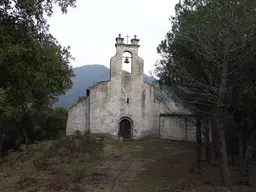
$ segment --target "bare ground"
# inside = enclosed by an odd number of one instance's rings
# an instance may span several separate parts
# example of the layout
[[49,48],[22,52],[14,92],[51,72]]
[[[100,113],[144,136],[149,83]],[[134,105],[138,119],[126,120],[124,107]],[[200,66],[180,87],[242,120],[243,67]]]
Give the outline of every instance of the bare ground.
[[[35,192],[56,191],[69,192],[67,191],[86,192],[181,192],[185,191],[190,192],[200,192],[231,191],[226,189],[221,188],[220,183],[219,167],[203,162],[201,175],[196,175],[189,172],[194,155],[194,145],[189,143],[181,142],[152,140],[123,142],[109,140],[104,142],[104,147],[98,158],[93,158],[83,162],[79,157],[75,157],[71,160],[48,159],[44,164],[37,164],[34,158],[37,154],[32,150],[25,155],[30,156],[26,159],[24,155],[16,154],[0,165],[0,191],[3,192],[15,191],[20,192]],[[251,187],[242,187],[236,186],[232,191],[256,191],[255,169],[252,173]],[[231,168],[234,182],[238,180],[239,176],[239,169],[235,166]]]

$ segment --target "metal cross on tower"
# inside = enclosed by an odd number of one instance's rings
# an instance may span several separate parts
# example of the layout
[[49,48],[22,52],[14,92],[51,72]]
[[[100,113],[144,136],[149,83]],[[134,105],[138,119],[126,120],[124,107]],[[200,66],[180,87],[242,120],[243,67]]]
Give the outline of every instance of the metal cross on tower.
[[130,36],[128,36],[128,33],[125,37],[127,38],[127,44],[129,44],[129,40]]

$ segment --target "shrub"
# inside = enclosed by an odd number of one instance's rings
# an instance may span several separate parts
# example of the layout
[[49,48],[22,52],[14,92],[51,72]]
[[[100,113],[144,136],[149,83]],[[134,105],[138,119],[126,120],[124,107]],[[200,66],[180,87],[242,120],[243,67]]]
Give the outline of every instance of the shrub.
[[22,175],[17,183],[17,184],[16,188],[20,189],[24,189],[33,185],[37,183],[37,179],[33,177],[25,176]]
[[53,141],[43,152],[40,156],[33,161],[33,163],[35,167],[41,170],[43,169],[47,169],[48,165],[52,165],[62,163],[83,162],[87,162],[97,160],[99,157],[100,151],[101,151],[103,147],[103,143],[102,139],[97,138],[91,134],[85,133],[87,134],[82,134],[78,131],[75,135],[64,137],[61,139],[57,141]]

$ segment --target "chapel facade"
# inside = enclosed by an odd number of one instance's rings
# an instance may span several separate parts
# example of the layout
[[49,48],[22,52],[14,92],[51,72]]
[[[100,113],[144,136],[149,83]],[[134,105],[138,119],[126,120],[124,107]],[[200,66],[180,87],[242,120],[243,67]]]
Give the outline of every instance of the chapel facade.
[[[135,35],[130,42],[125,43],[124,38],[119,35],[116,39],[115,48],[116,46],[116,54],[110,59],[110,79],[107,81],[99,82],[92,86],[87,88],[85,95],[87,96],[81,101],[73,105],[69,110],[66,131],[66,135],[73,135],[75,131],[97,133],[103,133],[110,134],[117,138],[121,138],[129,140],[133,140],[145,138],[156,138],[195,141],[195,127],[192,121],[193,117],[189,112],[182,108],[177,106],[174,102],[169,102],[168,105],[157,97],[158,92],[155,86],[144,81],[144,63],[143,59],[139,57],[139,40]],[[122,70],[122,66],[129,62],[131,65],[131,71],[128,73]],[[124,57],[124,53],[129,53],[130,57]]]

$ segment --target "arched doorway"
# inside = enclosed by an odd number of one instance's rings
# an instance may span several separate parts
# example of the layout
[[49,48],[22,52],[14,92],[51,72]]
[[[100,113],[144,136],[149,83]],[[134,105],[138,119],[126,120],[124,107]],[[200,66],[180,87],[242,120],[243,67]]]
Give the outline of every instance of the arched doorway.
[[123,138],[125,140],[131,140],[132,138],[132,121],[128,118],[122,118],[119,123],[119,136]]

